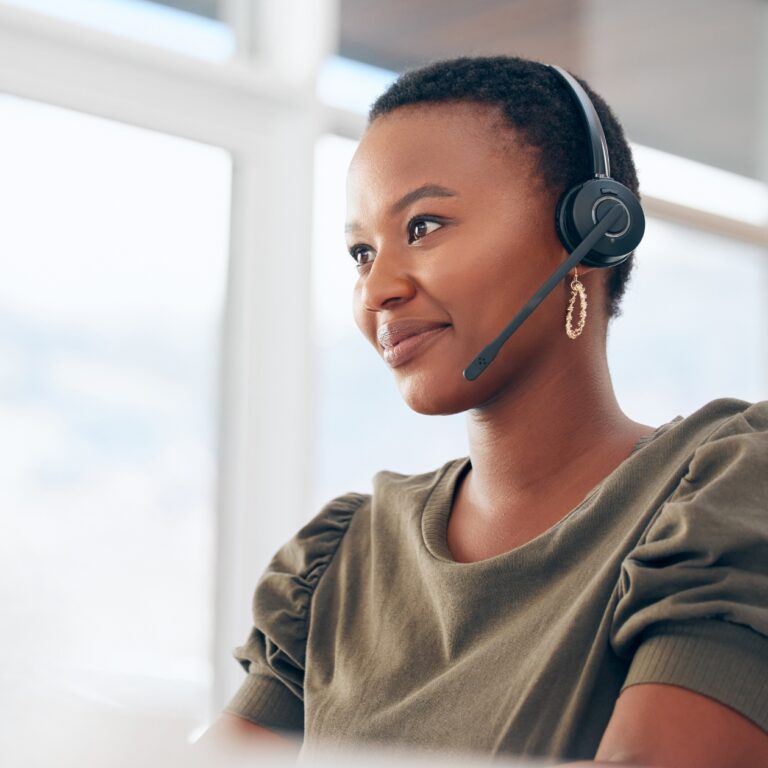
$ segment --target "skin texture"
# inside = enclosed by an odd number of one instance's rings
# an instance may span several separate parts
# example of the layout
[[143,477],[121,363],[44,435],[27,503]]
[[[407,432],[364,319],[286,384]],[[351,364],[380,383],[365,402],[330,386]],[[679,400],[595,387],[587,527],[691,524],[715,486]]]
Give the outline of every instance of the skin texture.
[[[563,330],[570,278],[552,292],[505,345],[492,365],[474,383],[463,380],[462,369],[497,335],[566,255],[554,229],[555,196],[538,182],[535,152],[520,143],[492,106],[457,103],[406,106],[375,120],[364,136],[349,168],[347,243],[362,263],[353,294],[353,315],[359,329],[383,359],[376,332],[383,323],[409,318],[447,323],[451,326],[409,361],[390,369],[406,405],[422,414],[466,413],[471,466],[455,497],[448,524],[448,544],[455,559],[466,562],[484,559],[522,544],[551,527],[628,456],[639,438],[654,428],[634,422],[621,411],[614,394],[606,360],[605,270],[578,269],[589,298],[586,330],[574,341]],[[711,699],[674,686],[649,684],[630,687],[620,697],[595,759],[615,764],[710,768],[768,765],[768,735],[740,714]],[[396,203],[424,185],[438,185],[455,193]]]
[[595,759],[676,768],[755,768],[768,766],[768,735],[744,716],[710,698],[676,686],[647,684],[628,687],[620,696],[598,750]]

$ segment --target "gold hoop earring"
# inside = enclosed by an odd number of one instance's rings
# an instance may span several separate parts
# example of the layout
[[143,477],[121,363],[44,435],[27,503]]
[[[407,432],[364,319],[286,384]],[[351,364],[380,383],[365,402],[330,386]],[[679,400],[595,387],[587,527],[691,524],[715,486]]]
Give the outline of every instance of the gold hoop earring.
[[[566,332],[569,338],[574,339],[578,337],[582,332],[585,325],[587,312],[587,300],[586,291],[583,285],[578,279],[578,274],[577,269],[574,269],[574,276],[570,285],[571,289],[571,293],[567,309],[565,324]],[[578,326],[575,330],[572,326],[573,310],[577,295],[580,300],[580,314]]]

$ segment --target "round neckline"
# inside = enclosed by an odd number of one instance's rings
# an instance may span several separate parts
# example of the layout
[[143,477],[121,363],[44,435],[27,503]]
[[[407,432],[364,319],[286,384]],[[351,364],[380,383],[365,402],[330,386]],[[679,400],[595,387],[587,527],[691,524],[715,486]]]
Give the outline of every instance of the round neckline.
[[606,482],[625,466],[642,448],[683,419],[683,415],[678,415],[674,419],[659,426],[652,432],[639,438],[629,455],[613,470],[593,487],[576,506],[571,509],[556,523],[529,541],[519,546],[491,557],[469,562],[462,562],[454,559],[447,544],[447,529],[454,497],[460,481],[471,467],[470,456],[455,459],[445,464],[423,506],[421,517],[422,542],[429,553],[434,559],[455,567],[468,568],[488,567],[505,559],[514,560],[522,558],[548,540],[558,528],[590,501]]

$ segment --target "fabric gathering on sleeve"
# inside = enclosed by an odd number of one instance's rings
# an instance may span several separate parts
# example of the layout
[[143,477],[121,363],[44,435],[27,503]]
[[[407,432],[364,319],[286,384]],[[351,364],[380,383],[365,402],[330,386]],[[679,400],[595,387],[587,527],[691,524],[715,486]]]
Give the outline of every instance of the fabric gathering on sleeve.
[[623,561],[619,587],[619,597],[611,623],[611,644],[616,654],[632,661],[622,689],[641,683],[662,683],[676,685],[710,697],[734,709],[768,732],[768,402],[757,403],[720,426],[694,453],[682,480],[648,527],[646,534]]
[[355,512],[367,497],[358,493],[349,493],[332,500],[308,523],[276,552],[256,585],[252,604],[253,626],[245,643],[234,649],[233,654],[248,675],[224,710],[257,724],[279,730],[300,731],[304,728],[304,701],[303,691],[306,645],[311,599],[318,582],[331,562]]

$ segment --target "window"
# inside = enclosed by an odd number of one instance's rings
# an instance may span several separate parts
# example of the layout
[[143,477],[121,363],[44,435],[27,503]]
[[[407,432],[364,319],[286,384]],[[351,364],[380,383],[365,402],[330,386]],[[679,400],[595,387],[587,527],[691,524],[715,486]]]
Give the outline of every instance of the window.
[[765,399],[768,388],[768,318],[764,299],[768,278],[768,261],[764,249],[649,217],[645,237],[638,250],[636,266],[622,304],[623,312],[609,327],[608,348],[609,362],[619,403],[636,420],[656,426],[680,414],[685,416],[716,397],[734,397],[752,401]]
[[0,205],[5,213],[0,235],[0,405],[3,426],[0,435],[3,535],[0,539],[0,597],[4,613],[3,653],[8,670],[29,670],[33,678],[77,680],[77,686],[109,700],[140,706],[148,702],[198,720],[205,715],[210,677],[217,359],[228,242],[231,160],[224,150],[5,95],[0,101],[4,140],[0,146]]
[[130,38],[198,58],[219,61],[230,59],[235,51],[235,39],[231,27],[222,19],[223,11],[218,0],[161,3],[150,0],[1,0],[4,3],[37,12],[123,37]]

